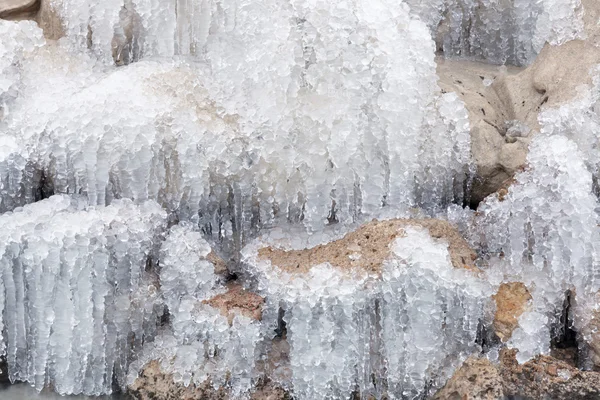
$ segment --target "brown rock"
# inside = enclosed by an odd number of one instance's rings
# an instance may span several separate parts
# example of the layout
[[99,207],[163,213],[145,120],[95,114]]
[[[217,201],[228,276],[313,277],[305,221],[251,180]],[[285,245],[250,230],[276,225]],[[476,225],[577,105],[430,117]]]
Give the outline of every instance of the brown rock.
[[[222,388],[214,389],[209,380],[199,386],[193,385],[186,386],[174,382],[172,375],[164,373],[161,369],[158,361],[151,361],[145,367],[140,375],[133,384],[129,386],[127,394],[137,400],[228,400],[230,397],[226,389]],[[287,392],[269,382],[263,382],[257,387],[256,391],[251,394],[250,400],[284,400],[289,399]]]
[[496,311],[493,324],[495,332],[500,339],[505,343],[511,336],[513,331],[518,325],[518,319],[526,309],[528,304],[532,298],[526,286],[519,282],[501,283],[497,293],[493,297],[496,303]]
[[[290,273],[305,273],[312,267],[327,262],[333,266],[341,269],[362,268],[375,273],[379,273],[383,262],[388,258],[390,251],[389,246],[393,240],[404,234],[403,228],[414,226],[422,227],[428,229],[431,236],[435,238],[445,239],[449,244],[449,250],[452,263],[456,268],[464,268],[475,271],[479,271],[474,262],[476,254],[453,226],[445,221],[434,219],[393,219],[395,220],[380,221],[374,220],[361,226],[356,230],[335,241],[308,249],[300,250],[285,250],[269,247],[259,249],[258,254],[260,259],[269,259],[272,264]],[[350,258],[351,255],[360,255],[360,258]]]
[[470,357],[464,363],[453,375],[442,389],[435,394],[434,400],[492,400],[501,399],[504,397],[501,377],[496,367],[490,361],[485,358]]
[[539,356],[529,362],[519,365],[515,358],[516,350],[503,350],[501,354],[500,372],[502,379],[505,396],[518,396],[529,399],[578,400],[600,399],[600,374],[596,372],[582,371],[565,362],[561,361],[549,356]]
[[237,312],[243,315],[256,320],[260,320],[262,316],[262,309],[264,302],[264,298],[254,293],[244,290],[242,286],[238,284],[229,284],[227,292],[218,295],[210,299],[203,301],[203,303],[207,304],[219,310],[223,316],[227,316],[230,324],[231,324],[236,313]]

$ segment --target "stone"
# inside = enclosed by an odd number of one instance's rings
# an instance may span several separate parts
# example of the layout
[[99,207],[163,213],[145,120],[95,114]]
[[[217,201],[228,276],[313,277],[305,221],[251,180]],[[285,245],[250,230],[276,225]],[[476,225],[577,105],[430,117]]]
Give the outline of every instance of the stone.
[[558,400],[590,400],[600,397],[600,373],[588,371],[582,371],[564,362],[548,356],[539,356],[532,360],[520,365],[516,360],[514,351],[506,350],[501,353],[500,373],[502,378],[505,396],[517,396],[528,399],[537,399],[546,398]]
[[467,359],[463,364],[446,383],[444,387],[433,396],[433,400],[495,400],[504,398],[503,383],[499,372],[496,366],[487,359],[474,356]]
[[[520,119],[506,104],[507,93],[499,89],[495,82],[509,76],[518,75],[523,68],[495,66],[478,62],[448,59],[437,57],[437,71],[439,78],[438,84],[443,92],[455,92],[465,104],[469,117],[471,140],[471,150],[476,169],[469,200],[473,208],[486,197],[497,190],[525,164],[531,132],[516,137],[508,133],[507,122]],[[537,127],[537,122],[530,127]]]
[[41,0],[0,0],[0,18],[7,19],[28,19],[37,12],[39,8]]
[[520,282],[511,282],[501,284],[497,292],[493,297],[496,304],[496,311],[493,324],[496,335],[500,338],[503,343],[509,340],[514,330],[518,325],[518,319],[527,308],[529,303],[532,298],[526,286]]

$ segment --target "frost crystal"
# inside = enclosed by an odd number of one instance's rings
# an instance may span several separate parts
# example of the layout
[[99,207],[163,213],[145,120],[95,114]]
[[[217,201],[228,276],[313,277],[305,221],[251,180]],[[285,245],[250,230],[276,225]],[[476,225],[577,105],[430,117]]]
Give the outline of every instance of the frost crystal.
[[[360,246],[355,243],[345,248],[338,242],[328,243],[325,235],[323,246],[336,246],[329,256],[340,252],[356,256],[349,261],[354,267],[346,271],[325,261],[312,266],[301,264],[283,269],[274,264],[283,261],[276,258],[280,248],[303,248],[302,241],[297,235],[280,235],[277,231],[248,245],[243,252],[244,264],[267,302],[263,316],[264,329],[268,331],[281,324],[279,308],[283,309],[289,345],[290,382],[281,382],[291,387],[294,398],[303,399],[326,398],[349,398],[353,392],[366,397],[373,395],[378,398],[385,394],[391,398],[419,398],[431,380],[435,386],[443,383],[459,362],[478,347],[475,342],[478,324],[484,317],[485,303],[490,294],[488,286],[471,271],[456,268],[451,264],[447,241],[432,239],[426,229],[408,226],[398,238],[390,244],[389,254],[381,267],[381,273],[367,272]],[[304,259],[298,256],[294,262],[304,263]]]
[[157,290],[144,271],[155,245],[155,237],[163,223],[165,214],[156,203],[149,202],[137,207],[128,200],[115,201],[111,206],[98,208],[85,208],[82,202],[73,200],[67,196],[55,196],[0,217],[2,293],[4,306],[3,319],[7,342],[6,356],[11,380],[27,381],[40,390],[47,385],[52,385],[60,394],[81,393],[96,395],[112,392],[113,376],[122,385],[127,368],[130,351],[140,346],[146,335],[152,335],[155,325],[151,300]]

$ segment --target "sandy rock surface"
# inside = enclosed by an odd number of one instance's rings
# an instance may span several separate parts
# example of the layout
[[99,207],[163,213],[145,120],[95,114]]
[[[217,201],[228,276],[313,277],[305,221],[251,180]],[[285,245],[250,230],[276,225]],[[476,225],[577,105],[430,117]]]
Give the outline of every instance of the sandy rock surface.
[[[403,227],[416,226],[426,228],[433,238],[447,240],[449,247],[449,251],[452,263],[455,268],[464,268],[475,271],[479,271],[474,263],[476,255],[469,245],[456,229],[446,221],[434,219],[395,219],[393,220],[379,221],[375,220],[363,225],[356,230],[347,234],[341,239],[308,249],[300,250],[285,250],[268,247],[259,250],[259,258],[264,259],[269,259],[272,264],[290,273],[305,273],[312,267],[327,262],[333,266],[343,269],[348,269],[356,267],[364,268],[372,272],[379,273],[383,263],[389,256],[390,250],[389,245],[398,237],[404,235]],[[349,254],[360,254],[360,257],[349,258]]]

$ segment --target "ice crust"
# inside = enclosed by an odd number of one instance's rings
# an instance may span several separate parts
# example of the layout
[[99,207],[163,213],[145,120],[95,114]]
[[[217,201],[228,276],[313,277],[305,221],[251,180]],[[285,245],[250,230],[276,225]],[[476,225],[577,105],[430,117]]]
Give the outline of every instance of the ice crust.
[[411,7],[411,12],[419,16],[430,28],[439,48],[447,57],[458,56],[473,57],[497,64],[529,65],[547,42],[555,46],[585,36],[583,26],[583,11],[580,0],[516,0],[512,1],[500,0],[406,0],[407,4]]
[[211,250],[210,246],[192,226],[188,224],[173,226],[161,248],[161,261],[160,282],[162,301],[168,306],[170,318],[169,325],[162,330],[153,341],[146,345],[138,358],[131,366],[128,378],[129,384],[133,383],[148,362],[158,360],[164,374],[172,375],[175,384],[203,386],[207,381],[217,390],[221,387],[226,389],[232,399],[247,398],[257,378],[255,363],[259,356],[258,342],[262,340],[260,322],[232,310],[235,314],[230,324],[228,317],[204,301],[225,290],[214,270],[214,265],[206,259]]
[[50,384],[60,394],[111,394],[113,379],[123,385],[131,352],[138,350],[145,339],[151,338],[156,325],[152,298],[157,295],[157,288],[145,271],[148,260],[155,250],[157,237],[166,215],[156,203],[148,202],[136,207],[130,200],[118,200],[108,207],[89,208],[83,199],[77,200],[65,195],[58,195],[0,216],[0,263],[3,328],[6,333],[6,357],[11,381],[27,381],[39,390]]
[[[404,3],[354,1],[344,6],[298,1],[280,3],[273,1],[254,3],[225,2],[222,8],[207,7],[205,15],[212,27],[202,40],[202,52],[177,61],[152,56],[173,57],[172,51],[140,53],[140,61],[118,69],[89,61],[107,52],[96,46],[93,34],[91,53],[62,56],[85,31],[77,27],[80,21],[100,19],[98,39],[105,44],[104,24],[113,19],[112,2],[91,6],[89,18],[67,1],[58,9],[65,15],[69,40],[57,47],[48,46],[26,65],[22,82],[28,87],[7,119],[5,131],[27,147],[32,158],[54,186],[55,192],[86,193],[92,203],[109,204],[113,198],[154,199],[184,219],[192,219],[217,239],[232,238],[236,250],[255,229],[282,220],[300,221],[314,231],[329,221],[350,222],[375,214],[381,207],[416,206],[432,209],[463,202],[471,173],[469,124],[465,107],[454,93],[442,94],[436,84],[433,43],[424,24],[410,16]],[[163,30],[171,26],[159,14],[168,10],[140,2],[140,21],[148,26],[138,40],[164,44],[164,38],[155,40],[155,18]],[[233,16],[242,30],[234,29],[229,20]]]
[[[478,324],[485,318],[491,288],[473,272],[454,268],[450,261],[447,242],[431,238],[426,228],[406,228],[406,235],[395,240],[390,246],[390,256],[383,266],[381,275],[366,273],[362,270],[343,271],[327,263],[314,266],[305,275],[285,272],[258,256],[258,249],[267,246],[282,247],[286,249],[303,248],[302,242],[311,239],[274,233],[253,242],[243,250],[243,263],[259,291],[266,299],[263,321],[266,335],[280,324],[280,307],[284,312],[288,341],[290,346],[289,363],[290,379],[281,383],[289,386],[295,399],[349,398],[353,392],[365,397],[372,395],[379,399],[385,392],[391,399],[418,398],[428,389],[441,385],[467,355],[479,348],[476,342]],[[332,238],[323,236],[319,242],[326,243]]]

